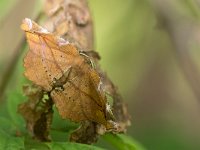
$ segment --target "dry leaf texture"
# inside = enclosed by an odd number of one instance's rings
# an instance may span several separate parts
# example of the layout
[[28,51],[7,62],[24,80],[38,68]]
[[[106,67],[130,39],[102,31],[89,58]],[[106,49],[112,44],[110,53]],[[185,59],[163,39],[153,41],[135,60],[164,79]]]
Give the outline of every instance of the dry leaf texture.
[[108,129],[116,127],[108,120],[108,116],[109,112],[107,112],[107,103],[105,93],[101,87],[101,83],[99,75],[94,69],[91,64],[89,58],[84,55],[81,55],[76,47],[72,44],[57,36],[56,36],[29,19],[25,19],[21,27],[26,33],[27,40],[29,44],[29,50],[27,54],[24,59],[25,76],[35,84],[42,87],[44,91],[49,92],[62,118],[71,120],[77,122],[89,120],[102,124]]
[[85,0],[46,0],[44,5],[45,7],[44,9],[48,17],[46,24],[47,29],[52,32],[62,37],[71,41],[81,48],[85,50],[86,51],[92,50],[93,48],[93,26],[90,13],[88,8],[87,1]]

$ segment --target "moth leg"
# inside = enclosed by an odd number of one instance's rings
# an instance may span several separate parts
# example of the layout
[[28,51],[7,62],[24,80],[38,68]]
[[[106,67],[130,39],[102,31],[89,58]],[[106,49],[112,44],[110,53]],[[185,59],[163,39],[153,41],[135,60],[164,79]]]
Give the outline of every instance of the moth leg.
[[62,86],[68,81],[72,68],[71,66],[67,71],[65,71],[63,75],[58,79],[54,78],[53,81],[53,87],[58,88],[60,87],[63,88]]
[[95,69],[96,68],[95,64],[90,57],[91,56],[89,56],[83,52],[79,52],[79,54],[83,56],[87,59],[88,59],[92,68]]
[[102,59],[101,58],[98,52],[94,51],[95,50],[90,50],[86,51],[80,50],[79,53],[83,53],[90,57],[94,58],[98,60]]

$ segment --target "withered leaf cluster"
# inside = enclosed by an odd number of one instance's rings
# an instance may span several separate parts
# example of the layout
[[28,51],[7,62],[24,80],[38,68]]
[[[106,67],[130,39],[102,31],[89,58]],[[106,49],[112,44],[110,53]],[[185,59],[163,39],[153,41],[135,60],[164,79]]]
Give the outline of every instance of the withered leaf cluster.
[[19,109],[19,113],[21,113],[26,121],[26,124],[27,128],[33,137],[42,141],[49,141],[50,139],[49,132],[51,125],[53,113],[52,106],[53,103],[51,99],[48,98],[48,95],[45,95],[44,91],[39,87],[35,85],[27,85],[23,87],[23,90],[25,94],[28,98],[28,101],[20,105],[19,106],[18,111]]
[[[130,123],[129,116],[125,105],[115,87],[106,75],[106,74],[102,72],[97,62],[99,58],[98,54],[89,50],[93,48],[92,24],[90,14],[85,0],[46,0],[45,11],[49,19],[47,20],[46,25],[47,29],[40,26],[36,23],[28,18],[24,19],[21,28],[25,31],[27,40],[29,45],[29,50],[24,59],[25,75],[35,85],[25,87],[24,92],[30,100],[19,106],[19,111],[27,122],[27,127],[34,137],[40,140],[45,141],[50,140],[49,133],[52,120],[52,116],[53,112],[52,107],[54,103],[60,115],[64,119],[69,119],[75,122],[80,122],[81,126],[71,134],[70,140],[72,141],[84,143],[92,143],[96,141],[99,135],[103,134],[106,132],[125,132]],[[107,101],[106,92],[110,94],[113,98],[113,104],[112,109]]]
[[86,51],[93,50],[93,29],[91,16],[88,8],[87,1],[88,0],[46,0],[44,6],[44,10],[46,14],[48,17],[47,21],[45,22],[45,26],[49,31],[54,33],[57,35],[61,36],[65,39],[67,39],[71,41],[77,45],[77,46]]

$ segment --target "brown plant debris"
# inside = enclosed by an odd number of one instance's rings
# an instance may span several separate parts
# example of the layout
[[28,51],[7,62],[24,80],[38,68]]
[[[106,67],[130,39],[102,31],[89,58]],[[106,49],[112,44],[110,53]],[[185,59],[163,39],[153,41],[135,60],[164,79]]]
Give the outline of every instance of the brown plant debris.
[[[27,122],[28,129],[37,139],[44,140],[49,139],[34,135],[36,134],[31,127],[36,127],[34,119],[38,115],[40,119],[40,123],[45,124],[45,115],[39,114],[34,115],[25,111],[32,111],[27,108],[24,108],[37,103],[47,93],[51,102],[51,108],[54,103],[59,113],[63,119],[69,119],[76,122],[80,122],[81,126],[71,134],[70,140],[72,141],[91,144],[97,141],[98,137],[106,132],[111,132],[115,133],[122,132],[126,132],[128,126],[130,126],[130,117],[127,111],[127,108],[113,83],[101,69],[98,63],[100,57],[97,52],[93,51],[93,26],[91,17],[87,3],[87,0],[46,0],[44,9],[47,16],[47,20],[43,28],[29,19],[25,19],[21,27],[26,33],[27,40],[29,45],[29,50],[24,60],[25,76],[35,84],[40,90],[30,97],[28,93],[29,101],[21,105],[19,110]],[[113,104],[111,108],[107,101],[105,92],[113,97]],[[44,133],[46,138],[50,127],[50,120],[46,132]],[[47,120],[51,118],[46,116]]]
[[70,141],[75,142],[84,143],[91,144],[97,141],[99,136],[99,134],[97,132],[97,123],[93,122],[92,122],[84,121],[86,122],[82,122],[81,126],[73,132],[71,134]]
[[118,90],[107,76],[106,73],[102,73],[101,71],[102,82],[103,88],[113,99],[113,114],[115,117],[115,121],[117,122],[118,126],[118,132],[126,133],[127,127],[131,125],[131,120],[130,122],[131,117],[128,112],[127,107],[118,91]]
[[33,137],[42,141],[49,141],[50,139],[49,134],[50,128],[52,121],[53,112],[52,107],[52,102],[51,98],[47,97],[49,96],[43,93],[45,92],[39,87],[35,85],[31,85],[33,86],[24,86],[23,88],[25,95],[29,98],[27,99],[29,100],[24,103],[19,105],[18,112],[23,116],[26,121],[26,126],[28,130],[32,135]]
[[27,54],[24,59],[25,76],[35,84],[41,87],[45,92],[49,92],[52,99],[60,114],[63,119],[69,119],[76,122],[86,121],[90,121],[95,122],[101,124],[105,126],[107,130],[111,129],[116,130],[116,124],[110,121],[111,111],[107,102],[106,98],[105,93],[101,87],[101,83],[99,74],[94,70],[88,57],[78,51],[76,47],[72,44],[59,37],[54,35],[35,23],[29,19],[25,19],[21,27],[26,33],[27,40],[29,44],[29,50]]
[[57,35],[61,36],[65,39],[67,39],[72,42],[76,44],[77,46],[86,51],[92,50],[93,48],[93,29],[91,17],[86,0],[46,0],[45,7],[44,9],[48,17],[48,20],[47,20],[45,25],[50,32],[52,32]]

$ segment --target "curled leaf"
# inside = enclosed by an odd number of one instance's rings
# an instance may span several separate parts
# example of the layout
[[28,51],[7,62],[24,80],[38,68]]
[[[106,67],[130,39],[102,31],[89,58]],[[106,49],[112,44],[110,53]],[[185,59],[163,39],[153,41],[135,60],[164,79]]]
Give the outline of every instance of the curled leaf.
[[87,1],[88,0],[46,0],[45,7],[45,13],[47,14],[48,18],[47,23],[46,21],[46,26],[49,30],[57,35],[64,37],[64,38],[74,42],[78,46],[86,51],[92,50],[93,48],[93,26],[91,16],[88,8]]
[[115,121],[117,122],[118,126],[118,132],[123,132],[124,134],[127,130],[127,127],[131,125],[131,120],[130,122],[131,117],[128,111],[127,105],[126,105],[118,91],[118,90],[111,81],[106,74],[107,73],[102,73],[101,76],[102,76],[103,88],[112,96],[113,100],[113,114],[115,117]]

